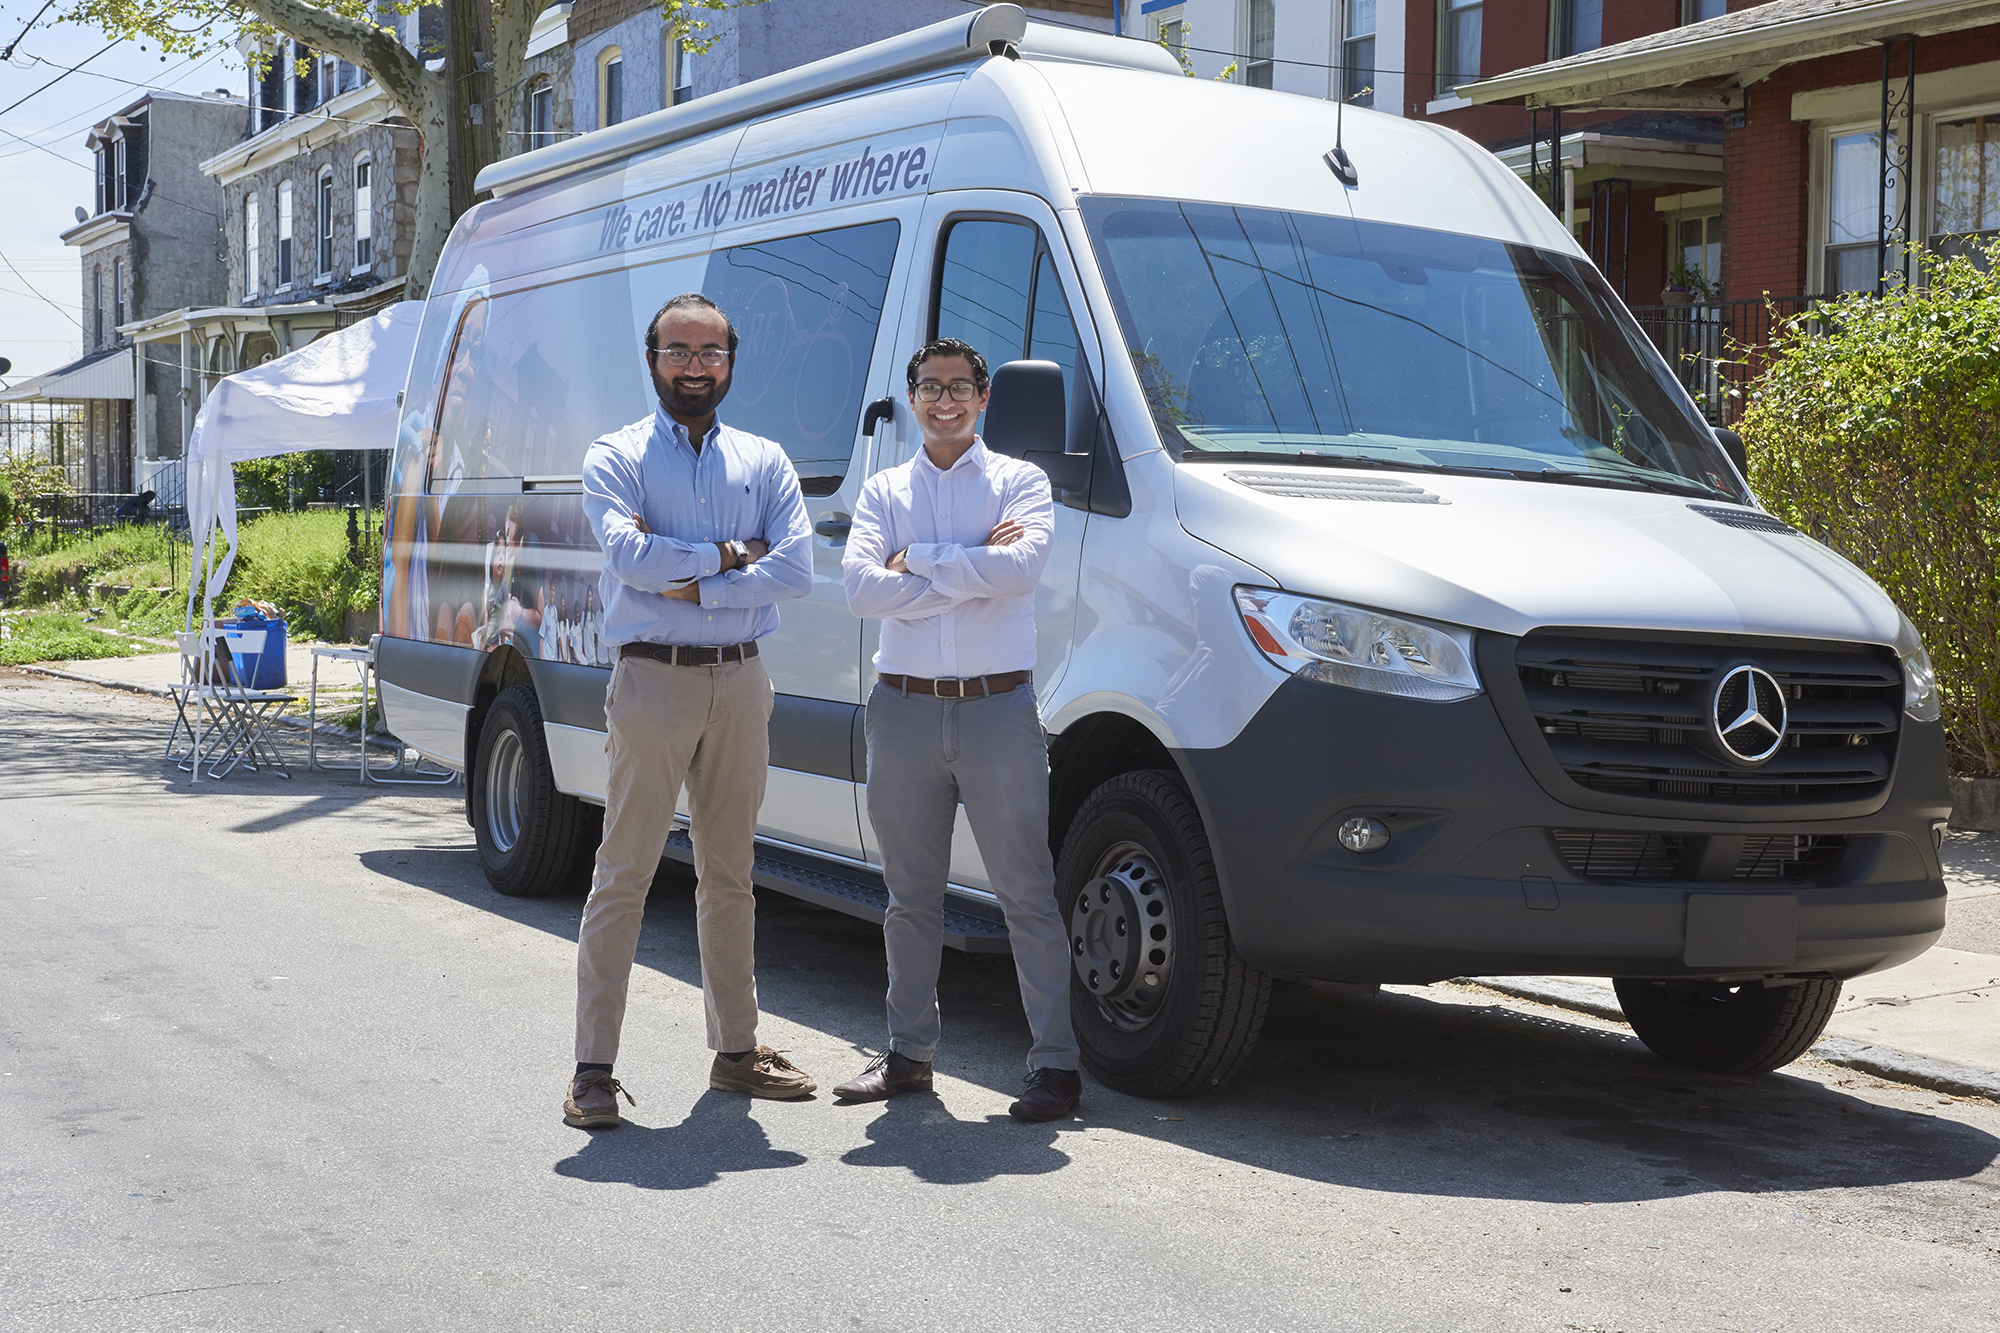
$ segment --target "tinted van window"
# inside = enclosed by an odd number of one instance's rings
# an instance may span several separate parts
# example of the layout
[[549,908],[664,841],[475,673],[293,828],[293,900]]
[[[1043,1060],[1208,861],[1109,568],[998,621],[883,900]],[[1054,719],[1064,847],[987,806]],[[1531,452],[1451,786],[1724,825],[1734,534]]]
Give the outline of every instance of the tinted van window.
[[1024,222],[972,219],[953,223],[947,232],[939,278],[934,336],[961,339],[979,350],[993,368],[1021,358],[1055,361],[1064,371],[1066,401],[1076,407],[1076,370],[1079,358],[1077,332],[1052,259],[1037,228]]
[[898,222],[885,221],[731,248],[711,255],[702,291],[731,315],[741,336],[732,387],[720,413],[732,426],[782,443],[804,483],[835,481],[846,474],[857,432],[869,365],[882,315],[900,230]]

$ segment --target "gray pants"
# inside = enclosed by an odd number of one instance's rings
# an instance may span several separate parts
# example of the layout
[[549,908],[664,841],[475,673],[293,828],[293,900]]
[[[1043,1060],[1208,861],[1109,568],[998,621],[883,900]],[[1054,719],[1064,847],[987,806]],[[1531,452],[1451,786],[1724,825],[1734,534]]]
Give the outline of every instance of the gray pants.
[[951,699],[906,694],[877,683],[867,704],[868,806],[891,899],[884,926],[889,973],[887,1012],[891,1050],[926,1063],[935,1055],[941,1028],[936,988],[941,963],[943,910],[956,808],[962,802],[1009,932],[1023,1003],[1033,1040],[1028,1067],[1077,1069],[1078,1054],[1069,1011],[1070,943],[1054,898],[1054,871],[1048,843],[1049,777],[1046,739],[1031,686],[988,698]]

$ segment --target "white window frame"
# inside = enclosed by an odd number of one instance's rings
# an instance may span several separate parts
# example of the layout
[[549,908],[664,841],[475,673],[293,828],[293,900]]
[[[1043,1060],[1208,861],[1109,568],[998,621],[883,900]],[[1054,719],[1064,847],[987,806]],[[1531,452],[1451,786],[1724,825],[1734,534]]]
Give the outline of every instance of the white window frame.
[[[1381,7],[1396,0],[1376,0],[1376,15],[1374,23],[1366,33],[1352,32],[1354,10],[1357,0],[1340,0],[1336,13],[1338,27],[1336,41],[1337,63],[1342,67],[1335,72],[1336,96],[1352,105],[1372,108],[1375,104],[1380,72],[1377,62]],[[1364,40],[1369,43],[1370,54],[1366,74],[1369,82],[1358,87],[1351,99],[1347,89],[1350,76],[1359,84],[1364,74],[1360,69],[1350,70],[1350,49]]]
[[244,202],[244,285],[246,302],[256,300],[261,293],[260,212],[259,197],[254,189],[247,193]]
[[[353,192],[354,224],[354,257],[352,272],[358,274],[371,272],[375,262],[372,231],[373,213],[373,155],[364,153],[356,157],[350,167],[350,182]],[[369,248],[365,257],[361,249],[364,244]],[[360,179],[364,170],[368,176],[365,182]]]
[[1935,226],[1936,184],[1936,127],[1941,123],[1981,116],[2000,122],[2000,100],[1970,103],[1921,114],[1915,118],[1917,147],[1923,156],[1915,159],[1920,165],[1912,211],[1913,247],[1928,251]]
[[[1831,122],[1813,125],[1809,156],[1810,185],[1807,253],[1809,261],[1804,280],[1807,295],[1831,295],[1827,265],[1831,233],[1831,193],[1832,145],[1836,139],[1858,134],[1879,134],[1880,115],[1861,122]],[[1919,165],[1910,184],[1914,194],[1911,212],[1911,237],[1922,235],[1927,222],[1928,171],[1920,166],[1926,161],[1928,116],[1912,118],[1912,163]],[[1903,272],[1907,281],[1911,263],[1906,253]]]
[[117,332],[118,326],[127,322],[124,297],[125,267],[121,255],[113,258],[112,273],[112,339],[115,343],[120,336]]
[[319,284],[331,281],[334,267],[333,223],[334,173],[331,165],[321,168],[315,180],[315,283]]
[[1435,100],[1451,102],[1455,105],[1462,104],[1456,94],[1457,82],[1445,83],[1446,78],[1456,79],[1461,71],[1455,69],[1447,73],[1444,66],[1461,64],[1455,40],[1447,44],[1447,33],[1456,31],[1451,19],[1454,13],[1476,8],[1481,12],[1481,67],[1474,70],[1471,77],[1475,80],[1483,76],[1483,51],[1484,41],[1483,24],[1485,0],[1477,0],[1464,4],[1455,4],[1453,0],[1437,0],[1435,15],[1434,47],[1437,72],[1433,78]]
[[[525,150],[530,151],[549,146],[555,142],[553,101],[555,88],[553,79],[544,77],[531,84],[527,91],[524,138]],[[547,131],[538,130],[536,111],[538,102],[545,102],[549,112]]]
[[293,200],[293,184],[289,179],[279,183],[277,188],[278,210],[277,224],[278,260],[276,291],[290,291],[296,276],[296,256],[294,250],[293,223],[294,219]]
[[[673,34],[669,27],[664,45],[663,76],[663,107],[670,107],[694,100],[693,83],[693,70],[694,54],[686,49],[681,39]],[[686,85],[679,84],[678,79],[683,64],[687,67],[688,81]],[[685,98],[677,95],[682,86],[688,90]]]
[[[1239,63],[1238,81],[1247,86],[1275,88],[1278,11],[1279,7],[1275,0],[1242,0],[1239,10],[1239,23],[1242,36],[1240,49],[1246,53]],[[1271,17],[1271,50],[1265,54],[1256,51],[1256,9],[1260,3],[1269,6]],[[1260,72],[1264,82],[1256,82]]]
[[623,80],[623,57],[622,46],[608,45],[600,50],[596,58],[597,80],[597,128],[602,129],[619,122],[611,119],[610,70],[615,65],[619,67],[619,111],[622,117],[624,95]]

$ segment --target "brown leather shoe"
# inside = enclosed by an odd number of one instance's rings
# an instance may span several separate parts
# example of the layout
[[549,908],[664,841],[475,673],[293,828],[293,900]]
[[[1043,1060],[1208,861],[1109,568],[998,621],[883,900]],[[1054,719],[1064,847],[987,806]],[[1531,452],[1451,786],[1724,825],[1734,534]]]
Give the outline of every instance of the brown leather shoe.
[[882,1100],[906,1092],[927,1092],[933,1089],[932,1063],[912,1060],[892,1050],[878,1057],[857,1077],[835,1088],[834,1095],[842,1100],[861,1102]]
[[718,1051],[711,1067],[710,1087],[715,1090],[737,1092],[770,1099],[792,1099],[815,1092],[817,1084],[811,1077],[791,1063],[782,1053],[767,1046],[758,1046],[740,1062],[731,1060]]
[[1080,1076],[1076,1071],[1039,1067],[1026,1077],[1027,1090],[1020,1099],[1011,1104],[1009,1112],[1015,1119],[1026,1122],[1043,1122],[1069,1117],[1080,1102],[1082,1087]]
[[637,1106],[635,1100],[609,1072],[597,1071],[575,1076],[564,1104],[564,1122],[572,1127],[589,1128],[617,1127],[621,1122],[617,1101],[619,1095],[624,1095],[628,1103]]

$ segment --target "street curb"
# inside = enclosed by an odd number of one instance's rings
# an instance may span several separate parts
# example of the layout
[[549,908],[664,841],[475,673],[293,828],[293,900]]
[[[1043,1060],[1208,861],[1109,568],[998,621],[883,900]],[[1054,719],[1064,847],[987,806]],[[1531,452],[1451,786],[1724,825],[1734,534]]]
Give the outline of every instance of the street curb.
[[[1825,1037],[1807,1053],[1823,1061],[1879,1077],[1935,1091],[2000,1101],[2000,1072],[1959,1065],[1839,1037]],[[1461,983],[1622,1023],[1625,1019],[1614,994],[1599,988],[1542,977],[1467,977],[1455,979]]]
[[[22,671],[76,683],[90,684],[172,701],[173,696],[170,690],[129,682],[103,679],[33,664],[24,664],[16,668]],[[317,733],[350,741],[357,740],[357,730],[339,727],[331,723],[320,723],[310,728]],[[282,714],[273,719],[277,725],[300,731],[309,729],[306,720]],[[375,733],[369,737],[367,744],[384,749],[397,749],[401,744],[398,738],[383,739],[387,733]]]

